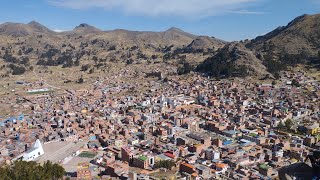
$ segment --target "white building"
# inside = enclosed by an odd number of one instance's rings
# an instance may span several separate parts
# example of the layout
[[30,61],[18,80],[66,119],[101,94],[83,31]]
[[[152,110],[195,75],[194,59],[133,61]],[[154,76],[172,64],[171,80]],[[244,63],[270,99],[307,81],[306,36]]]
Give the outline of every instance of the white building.
[[27,150],[23,155],[23,159],[21,160],[28,161],[32,161],[39,157],[40,156],[44,154],[44,151],[41,143],[39,139],[36,140],[36,141],[29,150]]
[[216,160],[220,159],[220,152],[212,150],[213,149],[209,149],[205,151],[205,159],[210,160]]
[[274,153],[275,157],[283,157],[283,155],[284,153],[282,149],[278,151],[275,151]]

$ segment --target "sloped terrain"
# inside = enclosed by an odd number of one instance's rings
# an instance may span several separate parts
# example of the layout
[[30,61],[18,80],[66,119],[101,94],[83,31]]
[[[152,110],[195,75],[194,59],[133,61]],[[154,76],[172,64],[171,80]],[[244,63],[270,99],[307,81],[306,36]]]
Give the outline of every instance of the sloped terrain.
[[251,76],[265,76],[269,74],[266,68],[262,63],[251,50],[247,49],[244,44],[235,42],[226,45],[225,47],[218,51],[218,53],[212,57],[206,59],[203,63],[198,66],[198,70],[202,72],[207,72],[212,75],[218,77],[227,77],[236,76],[240,77]]
[[170,62],[176,62],[176,66],[180,68],[184,65],[188,70],[182,70],[183,74],[196,66],[198,71],[219,77],[246,76],[267,76],[300,64],[319,64],[320,54],[320,14],[315,15],[304,15],[296,18],[286,26],[280,27],[265,35],[256,38],[250,41],[229,43],[212,37],[204,36],[196,36],[174,27],[162,32],[132,31],[120,29],[108,31],[104,31],[85,23],[81,24],[70,31],[59,33],[52,31],[39,23],[34,21],[27,24],[15,23],[5,23],[0,25],[0,76],[5,77],[22,74],[27,71],[31,71],[38,66],[60,66],[64,68],[80,67],[76,69],[87,72],[92,69],[103,69],[107,67],[107,63],[123,63],[128,64],[145,62],[149,63]]
[[[5,23],[0,25],[0,61],[2,76],[7,76],[11,74],[16,75],[22,74],[26,71],[34,69],[35,66],[60,66],[64,68],[86,65],[97,68],[103,68],[107,62],[139,63],[141,61],[162,61],[164,58],[167,62],[171,59],[180,60],[179,52],[172,56],[168,54],[173,53],[178,49],[183,49],[199,37],[183,31],[177,28],[171,28],[162,32],[145,32],[122,30],[103,31],[85,23],[81,24],[70,31],[58,33],[49,29],[37,22],[33,21],[27,24],[15,23]],[[223,41],[213,39],[208,37],[210,44],[203,41],[197,43],[197,49],[201,48],[201,52],[211,51],[205,55],[208,56],[213,53],[211,49],[217,49],[223,46]],[[205,58],[200,55],[183,56],[184,60],[204,59]]]
[[315,55],[319,52],[320,44],[320,14],[314,15],[305,15],[298,17],[292,21],[286,26],[280,27],[269,33],[263,36],[260,36],[251,41],[247,46],[252,49],[259,51],[269,51],[282,52],[292,54],[296,54],[300,53],[304,51],[311,55]]
[[246,41],[244,47],[243,43],[236,43],[236,42],[226,45],[225,47],[218,51],[216,55],[207,59],[204,63],[198,66],[199,71],[208,73],[218,77],[222,75],[227,77],[232,76],[245,76],[249,75],[271,77],[269,73],[276,74],[282,70],[286,70],[290,67],[294,67],[299,64],[312,66],[316,68],[320,61],[320,14],[315,15],[305,15],[298,17],[292,21],[286,26],[280,27],[263,36],[260,36],[250,41]]

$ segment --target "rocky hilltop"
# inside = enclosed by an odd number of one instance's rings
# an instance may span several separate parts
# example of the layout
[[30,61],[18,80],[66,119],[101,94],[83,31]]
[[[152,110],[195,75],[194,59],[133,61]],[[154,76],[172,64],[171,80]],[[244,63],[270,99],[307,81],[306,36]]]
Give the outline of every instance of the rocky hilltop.
[[319,52],[320,44],[320,14],[314,15],[306,15],[300,16],[295,19],[289,23],[285,26],[280,27],[263,36],[260,36],[251,41],[247,46],[252,49],[259,51],[268,51],[272,50],[278,53],[282,53],[297,54],[303,52],[305,52],[311,55],[315,55]]
[[183,31],[174,27],[162,32],[150,32],[130,31],[121,29],[105,31],[84,23],[69,31],[58,33],[51,30],[37,22],[33,21],[27,24],[17,23],[5,23],[0,25],[0,73],[2,77],[22,74],[39,66],[59,66],[63,68],[71,68],[79,66],[78,70],[88,70],[88,68],[79,68],[83,66],[103,69],[107,63],[118,62],[128,64],[146,62],[150,63],[161,62],[176,62],[177,67],[181,68],[188,67],[188,71],[183,69],[179,72],[189,72],[195,70],[218,77],[245,76],[269,76],[285,69],[289,66],[300,64],[314,65],[319,63],[320,53],[320,14],[316,15],[304,15],[295,19],[286,26],[280,27],[267,34],[245,42],[229,42],[206,36],[197,36]]
[[[106,62],[121,62],[130,64],[135,62],[180,59],[183,54],[197,54],[193,51],[199,51],[198,55],[190,57],[182,56],[183,60],[203,59],[215,53],[214,51],[224,46],[224,42],[215,38],[207,37],[199,37],[183,31],[177,28],[171,28],[162,32],[143,32],[123,30],[119,29],[110,31],[104,31],[90,25],[83,23],[73,29],[74,30],[58,33],[49,29],[37,22],[33,21],[27,24],[15,23],[5,23],[0,25],[0,60],[2,76],[15,75],[21,74],[37,66],[60,66],[64,68],[69,68],[88,64],[99,68],[103,68]],[[180,52],[186,49],[193,50],[189,52]]]
[[213,56],[207,59],[201,64],[198,67],[199,71],[207,72],[211,75],[218,77],[225,77],[238,76],[242,77],[249,76],[264,76],[269,75],[269,73],[261,60],[257,58],[254,52],[245,47],[244,43],[239,43],[233,42],[235,43],[230,43],[226,45],[221,49]]
[[[261,36],[249,41],[233,42],[230,44],[227,43],[225,47],[218,51],[214,56],[210,57],[197,67],[201,71],[207,72],[216,76],[226,76],[235,75],[239,76],[248,75],[265,75],[268,77],[273,77],[267,73],[276,74],[281,70],[285,70],[289,67],[293,67],[299,64],[306,65],[319,68],[320,58],[320,14],[314,15],[305,15],[298,17],[292,21],[286,26],[279,27],[263,36]],[[241,68],[242,73],[239,73],[239,68]],[[209,69],[208,67],[213,67]]]

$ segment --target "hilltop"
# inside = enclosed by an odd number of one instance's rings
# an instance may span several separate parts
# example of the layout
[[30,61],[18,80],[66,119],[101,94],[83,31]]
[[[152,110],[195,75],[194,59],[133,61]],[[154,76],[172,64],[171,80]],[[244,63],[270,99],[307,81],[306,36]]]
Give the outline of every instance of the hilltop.
[[[26,71],[34,69],[37,66],[60,66],[64,68],[73,67],[84,65],[94,66],[97,68],[103,68],[107,62],[117,62],[130,63],[145,61],[161,61],[164,59],[179,59],[181,54],[192,54],[183,59],[191,61],[207,58],[213,53],[212,49],[216,50],[224,46],[224,42],[215,38],[207,37],[200,37],[183,31],[177,28],[171,28],[163,32],[133,31],[119,29],[108,31],[104,31],[85,23],[80,24],[72,30],[58,33],[49,29],[37,22],[33,21],[27,24],[17,23],[5,23],[0,25],[0,56],[2,76],[17,75],[22,74]],[[194,47],[200,52],[199,55],[194,56],[193,52],[178,53],[176,50],[184,49],[186,47]],[[206,41],[197,41],[200,39],[206,39]],[[201,56],[206,53],[204,57]]]
[[318,65],[320,56],[320,14],[315,15],[305,15],[298,17],[285,26],[277,28],[264,36],[260,36],[252,40],[236,42],[227,42],[213,37],[193,35],[175,27],[161,32],[139,31],[132,31],[120,29],[105,31],[85,23],[80,24],[70,31],[62,32],[55,32],[37,22],[33,21],[27,24],[17,23],[5,23],[0,25],[0,75],[5,78],[14,75],[19,75],[32,70],[40,66],[57,66],[63,68],[71,68],[86,72],[105,69],[108,63],[122,63],[126,64],[149,63],[171,63],[175,68],[188,67],[197,67],[196,70],[216,76],[223,77],[239,76],[244,77],[248,76],[269,77],[280,71],[299,64]]
[[278,53],[284,52],[291,54],[297,54],[303,52],[305,52],[311,55],[315,55],[319,52],[320,44],[320,13],[315,15],[303,15],[296,18],[285,26],[279,27],[263,36],[260,36],[251,41],[247,46],[252,49],[259,51],[274,51]]
[[[304,15],[296,18],[287,25],[285,26],[279,27],[263,36],[256,37],[255,39],[247,41],[233,42],[227,45],[216,53],[213,57],[210,57],[198,66],[198,70],[204,72],[213,73],[215,76],[226,75],[238,76],[249,75],[272,77],[269,73],[274,74],[280,73],[278,72],[301,64],[319,68],[320,58],[320,14],[315,15]],[[242,69],[241,73],[237,72],[240,66]],[[215,65],[215,68],[207,69],[214,65]],[[224,64],[228,64],[230,65],[222,67]],[[220,67],[215,72],[216,67]]]

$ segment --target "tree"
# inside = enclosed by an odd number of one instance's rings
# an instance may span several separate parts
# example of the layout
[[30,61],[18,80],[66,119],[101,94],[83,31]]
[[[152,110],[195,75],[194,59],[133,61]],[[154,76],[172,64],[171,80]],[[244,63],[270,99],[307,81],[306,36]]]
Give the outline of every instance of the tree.
[[189,73],[193,70],[193,66],[186,62],[184,64],[183,62],[183,67],[179,67],[177,70],[178,75],[188,74]]
[[132,60],[131,58],[127,60],[126,63],[128,65],[133,63],[134,62],[133,59]]
[[158,56],[154,54],[150,57],[154,60],[158,58]]
[[57,180],[62,179],[65,173],[65,171],[63,167],[57,164],[53,164],[49,161],[46,162],[42,165],[39,164],[33,161],[28,162],[26,161],[15,161],[12,165],[3,167],[0,168],[0,179],[7,180],[29,180],[33,179],[38,180],[36,179],[43,180]]
[[94,73],[94,69],[93,68],[89,70],[89,74],[90,74]]
[[94,60],[95,64],[98,62],[98,58],[95,56],[93,56],[92,59]]
[[163,168],[170,169],[176,165],[174,161],[172,160],[159,160],[161,161],[157,161],[155,164],[155,168]]
[[276,81],[272,81],[272,84],[273,86],[276,85]]
[[116,46],[115,45],[111,45],[113,46],[109,47],[108,51],[115,51],[116,50]]
[[28,57],[23,57],[21,60],[20,64],[24,64],[22,65],[28,66],[30,63],[30,61]]
[[49,179],[56,180],[60,179],[64,176],[65,172],[64,168],[61,166],[57,164],[52,164],[52,162],[50,161],[48,161],[44,163],[42,167],[43,167],[43,172],[47,175]]
[[52,168],[52,172],[51,176],[53,180],[57,180],[62,178],[63,177],[65,173],[65,169],[61,166],[57,164],[53,164]]
[[8,66],[12,71],[12,75],[20,75],[25,73],[26,69],[25,67],[14,64],[9,64]]
[[78,84],[80,84],[84,83],[84,80],[82,75],[77,81]]
[[292,86],[300,87],[300,83],[295,79],[293,79],[292,82]]
[[81,66],[81,71],[87,71],[90,67],[90,65],[88,64],[84,65]]
[[285,126],[288,131],[292,128],[293,124],[293,123],[292,119],[287,119],[285,122]]
[[22,54],[22,53],[21,49],[19,49],[18,54],[20,57]]
[[74,65],[77,66],[81,65],[80,64],[80,63],[79,59],[78,59],[74,61]]
[[263,57],[260,53],[255,56],[260,60],[264,59],[263,58]]
[[285,126],[281,120],[277,126],[277,129],[278,127],[281,131],[282,130],[286,127]]

